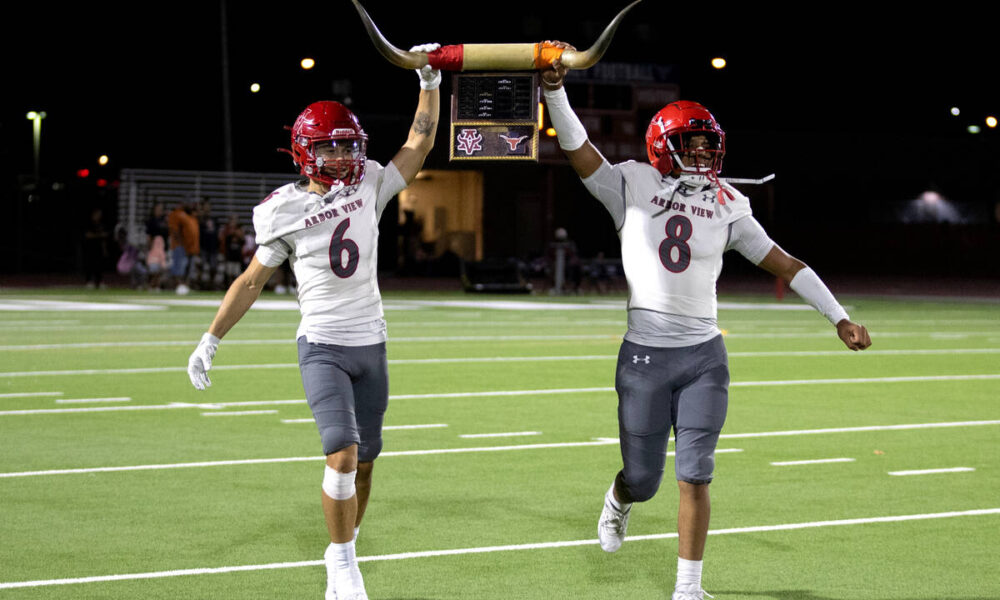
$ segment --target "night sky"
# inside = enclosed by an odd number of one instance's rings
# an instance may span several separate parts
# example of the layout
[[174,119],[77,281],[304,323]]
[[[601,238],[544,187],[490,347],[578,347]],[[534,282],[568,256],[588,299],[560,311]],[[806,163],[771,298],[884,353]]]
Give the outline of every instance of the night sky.
[[[968,122],[980,123],[989,111],[999,112],[994,49],[983,15],[874,11],[843,3],[835,10],[815,4],[799,13],[775,12],[764,5],[717,13],[659,0],[645,0],[628,15],[604,60],[649,62],[676,65],[682,96],[708,104],[728,130],[809,132],[808,138],[789,138],[797,153],[823,141],[825,133],[870,131],[867,147],[845,149],[844,168],[852,159],[869,166],[886,158],[887,150],[878,138],[886,130],[932,135],[960,132]],[[66,4],[53,13],[32,17],[25,6],[4,9],[2,142],[4,157],[20,170],[31,170],[31,128],[23,114],[35,108],[48,111],[43,127],[43,168],[54,177],[66,168],[90,166],[99,154],[108,153],[120,167],[222,169],[222,88],[220,11],[215,3],[178,3],[151,10],[93,3]],[[260,9],[230,0],[227,6],[231,96],[237,170],[284,170],[285,161],[270,151],[285,141],[281,126],[290,123],[303,106],[316,99],[337,97],[331,82],[350,80],[353,105],[359,114],[411,113],[416,95],[415,76],[389,64],[373,49],[349,0],[311,3],[267,3]],[[559,9],[542,3],[506,2],[490,18],[474,20],[468,2],[398,3],[367,1],[365,6],[388,39],[403,49],[420,42],[530,42],[557,37],[587,47],[624,2],[602,3],[599,8]],[[707,61],[716,54],[728,58],[730,67],[720,73],[710,68]],[[297,66],[303,55],[317,59],[316,69],[305,73]],[[965,111],[957,120],[946,112],[953,103]],[[264,89],[254,96],[247,88],[256,80]]]
[[[997,132],[984,126],[987,114],[1000,115],[996,35],[986,16],[952,3],[930,12],[873,8],[861,3],[815,4],[780,10],[755,2],[738,9],[704,9],[698,4],[645,0],[626,17],[604,60],[670,65],[683,97],[707,104],[729,134],[725,176],[758,177],[775,171],[784,183],[779,200],[791,206],[836,202],[836,190],[852,189],[852,211],[873,198],[905,199],[929,188],[978,207],[978,215],[992,215],[1000,196]],[[46,110],[42,139],[42,176],[51,181],[71,180],[76,170],[85,167],[113,179],[119,168],[223,170],[222,34],[227,34],[235,171],[291,172],[290,159],[274,150],[289,143],[284,129],[309,102],[347,96],[370,136],[369,157],[386,163],[403,142],[419,91],[415,75],[386,62],[373,48],[350,1],[267,3],[261,8],[229,0],[227,26],[222,27],[218,2],[176,2],[159,5],[75,3],[35,16],[31,6],[4,7],[0,40],[3,68],[0,152],[3,201],[13,202],[17,177],[33,170],[29,110]],[[403,3],[369,0],[362,2],[387,38],[403,50],[416,43],[523,42],[559,39],[588,47],[625,2],[601,3],[597,6],[511,1],[495,4],[460,2]],[[450,86],[446,78],[438,143],[427,166],[448,169],[445,129]],[[726,57],[730,67],[718,72],[708,65],[712,56]],[[313,71],[303,71],[298,63],[306,55],[318,61]],[[101,153],[112,158],[103,172],[95,164]],[[969,123],[984,127],[978,137],[964,132]],[[951,105],[963,109],[960,118],[949,115]],[[257,95],[248,90],[254,81],[263,87]]]

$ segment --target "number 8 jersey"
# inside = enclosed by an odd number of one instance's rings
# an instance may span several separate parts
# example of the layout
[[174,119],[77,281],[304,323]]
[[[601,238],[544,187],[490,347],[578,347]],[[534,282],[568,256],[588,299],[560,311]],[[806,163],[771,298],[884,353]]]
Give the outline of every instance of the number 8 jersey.
[[[583,181],[586,187],[611,213],[621,240],[622,259],[630,294],[628,304],[631,339],[649,345],[683,345],[704,340],[718,334],[717,323],[716,281],[721,273],[723,252],[731,248],[736,249],[757,265],[774,245],[751,215],[749,199],[725,183],[722,199],[718,185],[710,186],[704,178],[680,179],[663,175],[651,165],[630,161],[612,166],[606,160],[597,171]],[[676,334],[677,343],[658,344],[635,336],[634,330],[653,329],[658,333]]]
[[296,337],[305,336],[308,342],[351,346],[370,345],[385,341],[386,337],[381,298],[377,282],[378,222],[387,203],[407,185],[392,162],[385,168],[373,161],[367,161],[364,181],[352,189],[335,189],[325,196],[307,191],[302,183],[288,184],[272,192],[252,213],[258,248],[255,256],[264,266],[277,267],[287,258],[297,279],[299,304],[302,317]]

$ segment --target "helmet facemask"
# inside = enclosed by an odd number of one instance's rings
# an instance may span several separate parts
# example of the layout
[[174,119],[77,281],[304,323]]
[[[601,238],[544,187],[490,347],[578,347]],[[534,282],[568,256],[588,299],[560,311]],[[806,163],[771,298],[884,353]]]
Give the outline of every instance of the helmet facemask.
[[710,129],[690,129],[684,132],[673,135],[664,135],[665,154],[669,156],[671,163],[671,170],[681,174],[717,177],[721,169],[725,151],[723,138],[716,132]]
[[351,186],[359,184],[363,180],[366,157],[367,137],[354,135],[350,137],[322,139],[312,139],[301,137],[295,142],[303,148],[302,172],[307,176],[332,187]]
[[308,106],[299,116],[291,127],[291,149],[284,151],[292,155],[294,163],[302,175],[332,188],[349,188],[358,186],[364,179],[366,161],[367,137],[356,117],[345,105],[332,101],[319,101]]

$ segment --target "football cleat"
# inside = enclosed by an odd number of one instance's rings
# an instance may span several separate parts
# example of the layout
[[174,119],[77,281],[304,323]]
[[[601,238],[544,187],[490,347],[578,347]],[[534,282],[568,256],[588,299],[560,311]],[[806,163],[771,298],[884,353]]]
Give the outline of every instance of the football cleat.
[[671,600],[704,600],[705,597],[714,598],[714,596],[712,596],[706,592],[697,585],[689,585],[676,588],[672,596]]
[[606,552],[616,552],[621,546],[625,537],[631,505],[622,512],[613,506],[606,494],[604,507],[600,516],[598,527],[598,535],[601,547]]

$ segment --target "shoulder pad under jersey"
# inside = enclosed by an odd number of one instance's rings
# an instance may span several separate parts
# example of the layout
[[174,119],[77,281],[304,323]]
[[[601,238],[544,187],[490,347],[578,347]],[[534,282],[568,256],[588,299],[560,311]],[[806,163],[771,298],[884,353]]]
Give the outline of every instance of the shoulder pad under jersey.
[[309,193],[298,189],[295,183],[291,183],[277,189],[268,196],[258,205],[253,209],[253,223],[256,234],[256,241],[258,245],[264,245],[273,241],[298,227],[301,220],[302,202],[308,198]]

